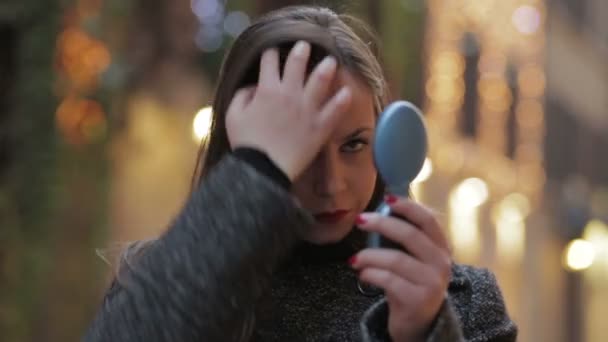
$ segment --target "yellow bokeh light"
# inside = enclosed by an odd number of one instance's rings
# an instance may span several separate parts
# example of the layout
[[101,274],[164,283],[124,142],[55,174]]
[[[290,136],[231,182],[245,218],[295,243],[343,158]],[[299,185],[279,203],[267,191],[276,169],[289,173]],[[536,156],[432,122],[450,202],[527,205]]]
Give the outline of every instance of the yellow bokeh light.
[[507,84],[505,80],[501,78],[493,76],[486,76],[479,79],[478,88],[479,93],[483,100],[488,101],[494,101],[498,100],[503,99],[510,96],[509,90]]
[[487,201],[489,194],[488,187],[485,181],[481,179],[477,178],[468,178],[461,182],[456,189],[454,193],[454,200],[458,202],[459,206],[470,207],[477,207]]
[[478,206],[473,206],[469,203],[463,200],[462,184],[452,190],[449,197],[449,233],[451,242],[454,246],[457,257],[465,262],[471,262],[477,259],[479,255],[481,245],[480,241],[479,220],[479,210]]
[[528,199],[525,195],[518,193],[513,193],[506,196],[494,209],[493,214],[493,218],[496,228],[497,249],[500,258],[513,263],[517,263],[521,261],[524,253],[525,243],[525,236],[526,218],[530,211],[530,203]]
[[531,211],[531,207],[530,200],[524,195],[520,193],[512,193],[505,197],[503,201],[504,204],[512,207],[517,208],[518,212],[524,217],[528,216]]
[[464,82],[461,77],[438,76],[432,76],[426,83],[426,92],[432,101],[443,103],[456,103],[459,105],[464,92]]
[[565,249],[564,254],[564,266],[568,269],[572,271],[580,271],[584,270],[588,268],[593,264],[595,257],[595,252],[593,244],[591,242],[581,239],[575,239],[569,243]]
[[593,267],[590,271],[590,273],[600,279],[608,280],[608,224],[596,219],[589,221],[584,230],[583,237],[585,240],[590,242],[593,246],[595,255]]
[[536,130],[542,127],[544,121],[543,114],[543,108],[542,103],[538,100],[523,100],[517,105],[516,114],[516,119],[518,124],[523,128]]
[[[500,259],[512,263],[519,263],[522,259],[524,253],[525,243],[525,221],[512,221],[510,217],[501,218],[496,223],[496,237],[497,249]],[[504,214],[508,216],[514,212]]]
[[479,206],[487,200],[489,195],[488,186],[484,180],[477,178],[468,178],[463,181],[452,190],[449,197],[449,217],[451,241],[456,249],[458,256],[464,260],[474,261],[479,256],[480,248],[479,215]]
[[540,66],[536,65],[530,65],[524,67],[519,71],[518,78],[518,84],[522,95],[528,97],[540,97],[544,93],[546,82],[545,76],[544,72]]
[[195,116],[193,122],[193,137],[197,143],[201,142],[203,139],[207,137],[210,131],[212,122],[212,110],[211,106],[207,106],[198,111],[198,112]]
[[601,241],[608,238],[608,225],[603,222],[599,220],[590,220],[584,230],[584,238],[589,241],[593,242],[595,240]]
[[433,56],[433,61],[431,64],[433,74],[455,77],[462,75],[464,68],[464,59],[461,54],[460,54],[455,51],[443,51],[438,53]]
[[495,222],[502,219],[511,222],[518,222],[526,219],[526,218],[530,213],[531,209],[531,205],[529,199],[524,195],[520,193],[511,193],[502,199],[495,209],[493,214],[493,218]]
[[503,74],[507,64],[508,60],[506,55],[500,51],[496,50],[491,50],[489,51],[484,51],[480,57],[479,64],[478,68],[481,75],[484,75],[484,77],[490,76],[490,75],[495,77]]

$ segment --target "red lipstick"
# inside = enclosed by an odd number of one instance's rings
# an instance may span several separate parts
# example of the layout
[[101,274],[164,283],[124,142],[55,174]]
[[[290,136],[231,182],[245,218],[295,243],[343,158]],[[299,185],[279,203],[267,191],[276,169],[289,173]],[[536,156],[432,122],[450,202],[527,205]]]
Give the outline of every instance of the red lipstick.
[[329,212],[322,212],[314,215],[315,218],[318,222],[331,224],[336,223],[342,220],[350,211],[341,209],[342,210],[337,210]]

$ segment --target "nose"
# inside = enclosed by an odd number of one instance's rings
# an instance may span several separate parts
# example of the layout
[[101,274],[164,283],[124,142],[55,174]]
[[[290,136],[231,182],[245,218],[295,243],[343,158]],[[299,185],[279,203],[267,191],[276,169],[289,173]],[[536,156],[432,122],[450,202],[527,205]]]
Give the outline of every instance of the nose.
[[332,151],[328,149],[319,153],[315,162],[316,166],[314,189],[315,193],[322,197],[332,197],[347,189],[347,185],[346,178],[344,172],[344,166],[340,159],[339,151]]

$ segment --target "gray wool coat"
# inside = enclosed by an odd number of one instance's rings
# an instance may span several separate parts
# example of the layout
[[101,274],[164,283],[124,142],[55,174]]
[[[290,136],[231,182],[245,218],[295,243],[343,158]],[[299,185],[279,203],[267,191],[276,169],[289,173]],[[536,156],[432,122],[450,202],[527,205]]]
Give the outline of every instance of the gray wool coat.
[[[121,270],[104,297],[103,303],[84,337],[84,341],[357,341],[373,342],[390,341],[387,329],[388,306],[382,294],[363,294],[359,289],[356,274],[345,262],[352,252],[337,245],[332,247],[300,247],[297,236],[312,223],[312,218],[293,199],[288,192],[247,163],[228,154],[210,173],[200,188],[195,191],[167,231]],[[517,331],[515,324],[508,317],[502,297],[492,274],[485,270],[454,264],[448,294],[426,341],[515,341]]]

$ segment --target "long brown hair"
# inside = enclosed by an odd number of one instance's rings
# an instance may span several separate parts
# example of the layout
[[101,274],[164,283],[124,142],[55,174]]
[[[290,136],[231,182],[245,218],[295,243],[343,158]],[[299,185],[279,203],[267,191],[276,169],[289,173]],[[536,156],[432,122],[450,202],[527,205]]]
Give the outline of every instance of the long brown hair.
[[[379,62],[378,49],[378,42],[375,36],[363,22],[349,15],[336,13],[328,8],[305,6],[290,6],[271,12],[261,17],[238,36],[223,60],[212,108],[213,112],[210,134],[201,145],[192,181],[193,190],[198,188],[209,171],[230,149],[225,126],[225,116],[232,98],[238,89],[257,83],[261,54],[268,48],[274,47],[279,49],[281,70],[288,54],[295,42],[303,39],[312,45],[311,56],[308,67],[308,73],[328,54],[336,58],[340,66],[345,68],[366,85],[373,94],[376,114],[384,107],[387,97],[387,85]],[[378,181],[370,205],[376,204],[383,191],[383,185]]]
[[[324,7],[292,6],[268,13],[260,18],[242,33],[235,41],[223,61],[214,98],[212,124],[209,136],[201,145],[192,181],[192,191],[199,187],[209,171],[230,149],[225,126],[225,116],[231,100],[237,90],[243,87],[257,83],[260,58],[263,51],[271,47],[278,47],[281,60],[281,71],[288,53],[296,42],[303,39],[312,45],[311,57],[308,68],[310,72],[318,62],[328,55],[334,56],[340,65],[345,68],[367,85],[373,94],[376,116],[386,104],[388,96],[386,82],[379,62],[377,38],[363,22],[349,15],[338,14]],[[128,244],[122,251],[119,260],[109,261],[106,254],[114,254],[110,251],[98,251],[101,258],[112,265],[116,262],[116,279],[120,284],[122,273],[131,269],[134,262],[149,247],[155,243],[156,239],[151,239]],[[367,209],[372,210],[378,205],[384,192],[384,186],[378,176],[375,189]],[[361,230],[353,230],[345,240],[355,248],[362,248],[365,237]]]

